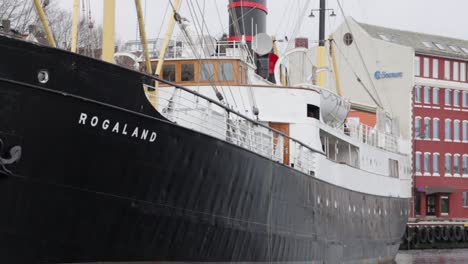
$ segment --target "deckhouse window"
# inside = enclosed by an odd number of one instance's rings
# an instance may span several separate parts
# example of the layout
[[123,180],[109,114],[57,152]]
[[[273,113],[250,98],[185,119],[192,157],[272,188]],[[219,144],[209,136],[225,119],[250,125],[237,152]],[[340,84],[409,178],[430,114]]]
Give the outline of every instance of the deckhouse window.
[[195,74],[194,71],[194,64],[181,64],[181,81],[194,81]]
[[200,80],[205,81],[213,81],[214,79],[214,65],[211,63],[204,63],[200,64]]
[[163,66],[163,72],[162,76],[164,80],[173,82],[174,80],[175,82],[175,71],[176,65],[174,64],[166,64],[164,65]]
[[232,63],[220,63],[219,65],[220,81],[230,81],[234,80],[234,71]]

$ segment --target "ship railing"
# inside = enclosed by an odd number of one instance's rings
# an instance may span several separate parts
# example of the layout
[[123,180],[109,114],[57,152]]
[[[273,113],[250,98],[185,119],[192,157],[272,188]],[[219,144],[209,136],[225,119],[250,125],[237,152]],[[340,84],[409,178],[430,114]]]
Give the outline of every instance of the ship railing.
[[344,129],[344,133],[348,135],[353,138],[357,139],[359,142],[390,151],[395,152],[399,152],[399,138],[396,136],[379,131],[377,128],[366,125],[361,123],[357,124],[353,123],[347,123]]
[[[289,166],[308,174],[312,174],[315,169],[315,155],[323,155],[323,152],[315,150],[299,141],[290,137],[282,132],[274,129],[264,124],[237,112],[224,105],[187,88],[167,83],[172,86],[159,87],[156,93],[147,93],[148,99],[153,101],[157,100],[157,110],[167,119],[179,125],[206,135],[211,136],[230,143],[258,154],[272,160]],[[149,89],[154,89],[154,87],[144,85]]]

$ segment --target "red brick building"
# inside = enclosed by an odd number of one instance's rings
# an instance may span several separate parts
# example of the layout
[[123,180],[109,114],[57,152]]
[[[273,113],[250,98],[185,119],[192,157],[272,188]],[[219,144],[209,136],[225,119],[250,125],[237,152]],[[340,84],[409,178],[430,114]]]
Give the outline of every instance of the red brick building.
[[414,180],[414,216],[418,218],[468,218],[468,71],[468,41],[457,40],[449,38],[427,35],[425,39],[418,38],[425,47],[421,49],[416,49],[414,70],[415,78],[415,85],[413,93],[413,123],[414,135],[413,146],[414,154],[413,158]]

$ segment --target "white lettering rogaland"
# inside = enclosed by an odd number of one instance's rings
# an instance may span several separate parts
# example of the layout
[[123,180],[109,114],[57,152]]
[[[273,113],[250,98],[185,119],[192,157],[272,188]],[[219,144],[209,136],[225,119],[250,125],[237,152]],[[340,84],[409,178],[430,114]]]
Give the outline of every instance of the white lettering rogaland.
[[146,129],[140,128],[137,126],[133,127],[129,127],[127,123],[120,122],[107,119],[102,119],[97,116],[93,116],[89,118],[88,114],[84,113],[81,113],[78,122],[78,124],[85,126],[88,125],[92,127],[101,129],[105,131],[110,131],[110,132],[119,134],[133,138],[136,138],[142,140],[146,140],[150,142],[155,142],[157,137],[157,133],[153,131]]

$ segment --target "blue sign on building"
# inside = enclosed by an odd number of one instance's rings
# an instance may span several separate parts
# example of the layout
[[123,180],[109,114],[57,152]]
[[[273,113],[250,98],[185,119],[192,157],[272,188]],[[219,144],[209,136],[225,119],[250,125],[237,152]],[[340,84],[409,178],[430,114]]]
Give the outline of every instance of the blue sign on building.
[[374,74],[374,78],[377,80],[391,78],[401,78],[403,77],[403,73],[401,72],[390,72],[380,71],[376,71]]

